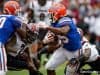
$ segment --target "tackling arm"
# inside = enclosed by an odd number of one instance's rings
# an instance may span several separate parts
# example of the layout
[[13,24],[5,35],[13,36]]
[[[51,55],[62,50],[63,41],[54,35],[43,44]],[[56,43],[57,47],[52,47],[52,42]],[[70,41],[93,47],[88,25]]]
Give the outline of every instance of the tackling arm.
[[26,32],[20,29],[17,29],[17,33],[20,35],[21,39],[24,38],[26,38]]
[[48,27],[45,29],[49,30],[58,35],[66,35],[66,34],[70,29],[70,28],[67,24],[66,26],[59,28],[52,27]]

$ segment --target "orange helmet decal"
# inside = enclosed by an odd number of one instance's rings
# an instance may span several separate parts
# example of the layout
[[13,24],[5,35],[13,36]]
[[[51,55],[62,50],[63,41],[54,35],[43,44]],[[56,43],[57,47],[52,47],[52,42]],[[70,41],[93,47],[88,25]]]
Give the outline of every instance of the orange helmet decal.
[[4,11],[5,11],[9,14],[15,15],[16,12],[20,7],[19,3],[15,1],[7,1],[6,3],[5,1],[4,7]]
[[62,4],[58,3],[54,3],[52,6],[52,7],[49,8],[49,13],[53,14],[53,18],[56,20],[57,20],[62,17],[66,15],[66,7]]

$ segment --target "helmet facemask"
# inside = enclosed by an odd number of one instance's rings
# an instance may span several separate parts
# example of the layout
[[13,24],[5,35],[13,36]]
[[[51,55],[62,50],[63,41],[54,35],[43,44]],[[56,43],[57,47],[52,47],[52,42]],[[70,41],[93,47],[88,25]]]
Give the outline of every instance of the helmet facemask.
[[20,8],[16,10],[15,15],[18,16],[22,16],[22,12],[21,8]]
[[51,23],[55,23],[57,20],[55,16],[54,17],[54,13],[49,13],[49,18]]

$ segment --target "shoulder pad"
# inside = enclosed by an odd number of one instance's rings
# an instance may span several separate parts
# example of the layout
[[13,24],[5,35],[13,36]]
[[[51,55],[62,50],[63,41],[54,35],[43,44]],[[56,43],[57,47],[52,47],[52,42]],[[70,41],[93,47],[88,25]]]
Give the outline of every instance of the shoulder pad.
[[59,22],[59,23],[68,22],[72,22],[72,19],[68,17],[64,17],[60,19]]

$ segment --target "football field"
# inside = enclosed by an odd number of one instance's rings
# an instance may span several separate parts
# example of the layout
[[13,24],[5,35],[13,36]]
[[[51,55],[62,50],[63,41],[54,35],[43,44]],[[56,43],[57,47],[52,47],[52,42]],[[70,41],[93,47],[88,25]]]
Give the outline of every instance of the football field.
[[[24,70],[20,71],[8,71],[7,75],[28,75],[28,71],[27,70]],[[58,74],[56,75],[64,75],[64,68],[65,64],[60,65],[57,69],[56,73]],[[42,75],[46,75],[46,71],[43,65],[43,60],[45,57],[45,55],[43,55],[42,58],[40,71],[44,74]]]
[[[27,70],[22,70],[24,71],[10,71],[6,74],[9,75],[29,75]],[[64,71],[63,73],[64,69],[65,64],[61,65],[60,67],[58,67],[56,71],[57,75],[64,75]],[[40,71],[44,74],[42,75],[46,75],[46,71],[43,66],[42,68],[41,66]],[[94,73],[93,73],[92,75],[98,75]]]
[[[26,70],[22,70],[24,71],[10,71],[6,74],[9,75],[28,75],[28,71]],[[57,68],[57,72],[56,70],[57,75],[64,75],[64,72],[63,74],[65,64],[62,64],[61,66]],[[41,66],[40,71],[45,75],[46,75],[46,71],[43,66]]]
[[[8,71],[7,75],[29,75],[27,70],[23,70],[21,71]],[[64,70],[65,64],[63,64],[59,66],[56,71],[57,75],[64,75]],[[46,72],[46,71],[43,65],[41,65],[40,71],[44,74],[42,75],[47,75]],[[43,55],[41,64],[43,64],[43,60],[45,56],[44,57]],[[86,68],[90,68],[87,64],[85,67]],[[94,75],[98,75],[95,73],[91,74]]]

